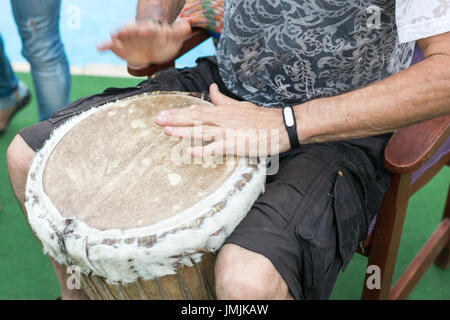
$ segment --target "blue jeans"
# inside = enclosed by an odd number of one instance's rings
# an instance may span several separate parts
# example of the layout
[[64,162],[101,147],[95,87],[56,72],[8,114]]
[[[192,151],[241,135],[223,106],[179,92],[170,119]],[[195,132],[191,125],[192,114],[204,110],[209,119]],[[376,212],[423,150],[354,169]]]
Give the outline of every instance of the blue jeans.
[[[22,41],[23,47],[22,54],[27,59],[31,66],[31,72],[32,76],[39,108],[39,115],[41,120],[46,120],[58,109],[66,105],[69,99],[71,82],[69,65],[60,36],[59,27],[59,23],[61,0],[46,0],[44,5],[42,0],[11,0],[14,16]],[[9,83],[6,87],[10,89],[15,86],[12,84],[17,81],[11,72],[2,72],[0,74],[0,84]],[[0,54],[0,66],[9,64],[4,53]],[[10,67],[4,70],[10,70]]]
[[[4,50],[4,43],[2,38],[0,34],[0,98],[7,97],[15,90],[17,89],[18,82],[16,77],[14,74],[8,59]],[[0,107],[1,109],[1,104]]]

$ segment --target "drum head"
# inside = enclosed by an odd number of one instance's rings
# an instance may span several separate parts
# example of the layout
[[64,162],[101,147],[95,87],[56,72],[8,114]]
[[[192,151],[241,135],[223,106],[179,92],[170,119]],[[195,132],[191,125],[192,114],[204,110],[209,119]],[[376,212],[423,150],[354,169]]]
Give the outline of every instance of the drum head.
[[45,192],[62,215],[67,218],[79,218],[90,226],[101,230],[116,229],[127,229],[153,225],[191,207],[215,191],[230,175],[236,167],[236,159],[232,158],[212,165],[183,155],[183,142],[176,138],[171,138],[164,134],[163,129],[154,123],[154,118],[160,110],[187,107],[197,104],[214,106],[202,99],[180,94],[142,96],[116,103],[94,113],[78,124],[61,139],[49,157],[44,171],[43,184]]
[[140,95],[92,108],[72,118],[66,123],[57,128],[41,150],[36,154],[28,174],[25,205],[30,225],[48,253],[59,263],[77,266],[83,274],[105,277],[108,281],[128,283],[134,282],[139,278],[146,280],[176,273],[180,266],[190,266],[201,261],[202,256],[207,252],[215,253],[245,215],[264,188],[265,178],[265,161],[251,163],[245,158],[228,157],[221,162],[194,162],[182,153],[186,146],[182,141],[165,135],[162,128],[154,124],[154,116],[162,109],[189,107],[194,104],[213,105],[191,94],[160,92]]

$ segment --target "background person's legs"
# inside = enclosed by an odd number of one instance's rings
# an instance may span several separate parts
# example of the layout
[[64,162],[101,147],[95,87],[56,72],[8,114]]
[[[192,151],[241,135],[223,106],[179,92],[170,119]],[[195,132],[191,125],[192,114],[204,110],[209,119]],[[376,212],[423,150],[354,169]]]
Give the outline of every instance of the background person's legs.
[[60,36],[59,27],[60,7],[61,3],[60,0],[49,0],[45,2],[45,6],[40,0],[30,0],[26,1],[16,0],[11,0],[14,16],[23,44],[23,55],[29,61],[39,107],[39,115],[41,120],[47,119],[58,109],[64,106],[68,103],[70,91],[70,72],[69,65]]
[[7,129],[8,123],[13,114],[28,103],[30,97],[30,93],[27,87],[23,82],[19,82],[13,71],[5,52],[3,40],[0,34],[0,134],[4,132]]

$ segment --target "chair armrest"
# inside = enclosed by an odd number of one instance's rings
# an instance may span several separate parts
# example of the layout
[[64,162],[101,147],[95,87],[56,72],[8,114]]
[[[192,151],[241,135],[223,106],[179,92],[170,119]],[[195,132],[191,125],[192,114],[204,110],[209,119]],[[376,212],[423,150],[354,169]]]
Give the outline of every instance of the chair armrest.
[[133,68],[132,66],[128,66],[128,70],[129,74],[139,77],[146,76],[150,76],[157,72],[166,68],[174,66],[174,60],[175,60],[189,51],[210,37],[209,33],[205,29],[197,28],[192,28],[192,32],[190,36],[184,42],[182,47],[175,58],[173,60],[163,64],[151,64],[145,67],[141,68]]
[[431,158],[433,154],[445,141],[449,137],[450,131],[450,115],[448,115],[419,123],[403,128],[395,132],[389,141],[385,149],[384,165],[390,172],[402,174],[411,173],[418,169]]

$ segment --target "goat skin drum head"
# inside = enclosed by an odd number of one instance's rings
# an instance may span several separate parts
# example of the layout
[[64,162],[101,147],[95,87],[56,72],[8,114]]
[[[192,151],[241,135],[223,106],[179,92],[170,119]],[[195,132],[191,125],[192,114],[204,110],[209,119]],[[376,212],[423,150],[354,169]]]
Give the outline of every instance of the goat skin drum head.
[[44,173],[44,190],[63,216],[82,219],[90,226],[101,230],[114,229],[127,229],[151,225],[176,214],[192,206],[216,190],[230,175],[236,167],[236,159],[228,159],[226,163],[204,168],[203,164],[194,164],[182,165],[179,152],[180,139],[172,139],[165,135],[161,127],[154,124],[153,118],[159,111],[176,107],[185,107],[195,103],[206,104],[204,101],[186,96],[160,95],[145,99],[136,99],[126,108],[119,106],[107,108],[96,113],[80,123],[61,140],[48,159]]
[[[44,250],[60,263],[79,266],[84,273],[102,276],[111,281],[132,282],[139,277],[147,279],[173,273],[177,264],[188,265],[199,260],[203,252],[213,252],[219,249],[225,239],[243,218],[263,189],[265,178],[265,161],[253,162],[246,158],[228,157],[220,162],[195,161],[183,154],[187,142],[165,135],[162,128],[154,124],[154,118],[160,110],[201,105],[214,106],[199,95],[179,92],[160,92],[139,95],[96,107],[75,116],[57,129],[36,156],[30,169],[26,192],[26,205],[30,224],[44,246]],[[131,259],[141,261],[130,271],[126,263]]]

